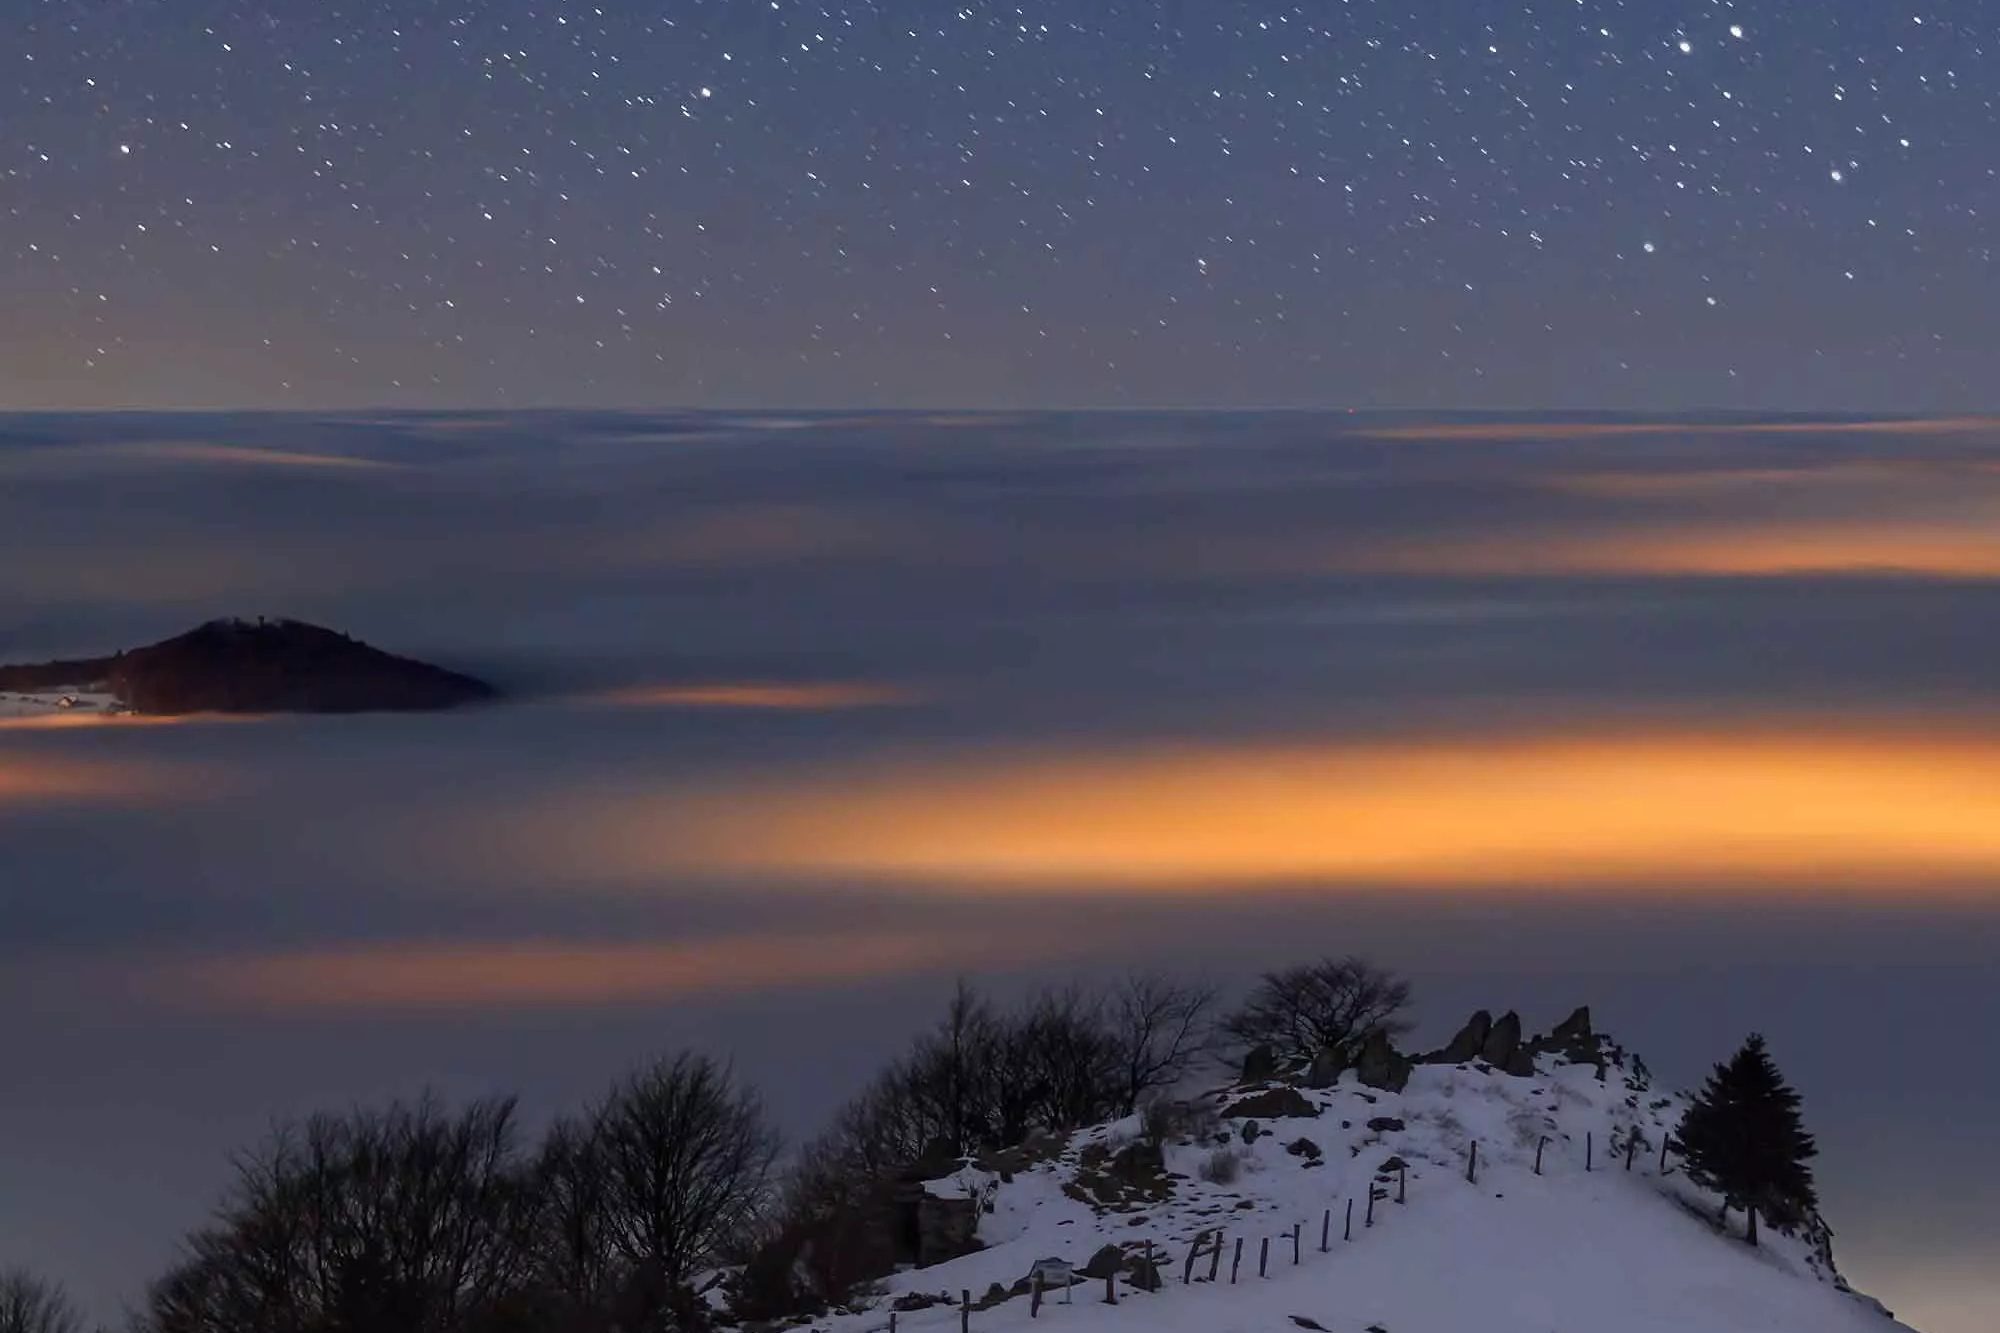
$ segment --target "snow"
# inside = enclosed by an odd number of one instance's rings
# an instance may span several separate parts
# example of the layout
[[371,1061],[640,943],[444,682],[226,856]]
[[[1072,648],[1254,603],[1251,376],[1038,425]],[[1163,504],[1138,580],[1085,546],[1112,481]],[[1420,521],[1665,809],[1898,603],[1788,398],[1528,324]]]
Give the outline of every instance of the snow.
[[[1093,1333],[1284,1333],[1312,1325],[1342,1333],[1762,1333],[1890,1333],[1899,1328],[1874,1301],[1850,1292],[1818,1245],[1763,1228],[1760,1249],[1745,1244],[1739,1212],[1719,1231],[1716,1200],[1691,1184],[1673,1161],[1661,1176],[1658,1144],[1682,1116],[1684,1099],[1655,1090],[1638,1063],[1605,1069],[1544,1054],[1533,1077],[1514,1077],[1480,1064],[1417,1067],[1402,1094],[1361,1088],[1350,1073],[1336,1089],[1300,1090],[1320,1114],[1259,1121],[1260,1137],[1244,1145],[1242,1118],[1224,1118],[1201,1142],[1170,1142],[1164,1150],[1172,1197],[1154,1205],[1105,1210],[1071,1192],[1084,1152],[1122,1147],[1140,1137],[1137,1118],[1077,1133],[1056,1158],[1002,1179],[970,1166],[930,1187],[933,1194],[991,1199],[978,1230],[985,1249],[956,1261],[897,1274],[871,1308],[816,1320],[823,1333],[867,1333],[888,1327],[890,1299],[911,1292],[984,1295],[992,1282],[1010,1287],[1046,1257],[1083,1267],[1105,1243],[1152,1244],[1165,1286],[1158,1292],[1135,1291],[1121,1274],[1118,1306],[1103,1305],[1104,1280],[1082,1279],[1066,1305],[1057,1291],[1034,1320],[1026,1296],[971,1314],[971,1329]],[[960,1326],[955,1304],[898,1313],[898,1333],[944,1333]],[[1183,1261],[1195,1237],[1220,1227],[1227,1239],[1214,1284],[1205,1254],[1184,1286]],[[1228,1135],[1242,1172],[1227,1186],[1202,1180],[1201,1169],[1220,1146],[1214,1135]],[[1397,1203],[1394,1172],[1384,1175],[1373,1228],[1364,1225],[1368,1188],[1392,1156],[1407,1162],[1407,1203]],[[1286,1148],[1303,1136],[1323,1150],[1317,1163]],[[1257,1278],[1259,1244],[1271,1240],[1269,1278]],[[1240,1277],[1228,1283],[1236,1239],[1244,1240]],[[1622,1150],[1636,1126],[1640,1143],[1628,1171]],[[1341,1239],[1348,1199],[1354,1199],[1353,1241]],[[1480,1160],[1476,1185],[1465,1178],[1473,1142]],[[1542,1175],[1533,1172],[1537,1143],[1546,1136]],[[1402,1120],[1404,1128],[1369,1129],[1369,1120]],[[1321,1227],[1330,1216],[1328,1253],[1320,1252]],[[1303,1227],[1297,1266],[1290,1233]]]

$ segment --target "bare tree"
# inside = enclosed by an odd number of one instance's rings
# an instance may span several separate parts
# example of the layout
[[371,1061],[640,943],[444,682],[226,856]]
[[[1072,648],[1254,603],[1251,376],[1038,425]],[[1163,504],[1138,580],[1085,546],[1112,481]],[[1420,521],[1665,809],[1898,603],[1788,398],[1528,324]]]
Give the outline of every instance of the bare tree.
[[1409,1027],[1401,1015],[1410,1002],[1411,988],[1405,981],[1357,956],[1329,958],[1264,975],[1241,1007],[1223,1020],[1223,1030],[1241,1049],[1267,1045],[1281,1058],[1309,1061],[1323,1051],[1332,1050],[1343,1064],[1351,1064],[1364,1044],[1377,1033],[1396,1035]]
[[0,1333],[82,1333],[82,1321],[64,1291],[58,1286],[23,1270],[15,1269],[0,1272]]
[[[1108,1018],[1106,1000],[1076,987],[1039,994],[1009,1025],[1026,1054],[1030,1100],[1026,1129],[1070,1130],[1118,1114],[1121,1090],[1122,1052]],[[1002,1139],[1002,1146],[1019,1142],[1026,1134],[1012,1131]]]
[[155,1333],[237,1333],[245,1329],[339,1333],[457,1333],[489,1317],[515,1294],[530,1202],[515,1153],[512,1100],[482,1101],[453,1116],[427,1098],[416,1105],[313,1118],[300,1129],[281,1129],[261,1152],[239,1162],[239,1179],[216,1224],[191,1238],[187,1259],[153,1288],[148,1323]]
[[685,1054],[639,1073],[615,1089],[592,1117],[588,1155],[594,1169],[602,1172],[604,1234],[612,1254],[629,1273],[627,1302],[637,1305],[636,1321],[657,1320],[693,1273],[749,1227],[769,1204],[779,1143],[754,1092],[739,1085],[729,1069],[705,1057]]
[[888,1109],[917,1140],[911,1159],[941,1150],[957,1157],[987,1146],[1003,1131],[997,1122],[1006,1118],[1008,1109],[1001,1104],[1008,1076],[1001,1068],[1004,1057],[1001,1024],[988,1004],[961,980],[938,1028],[918,1038],[909,1055],[885,1072],[879,1093],[871,1099],[877,1110]]
[[1206,1046],[1217,994],[1212,986],[1179,982],[1158,974],[1136,973],[1125,978],[1109,1000],[1111,1033],[1118,1059],[1117,1112],[1132,1115],[1146,1094],[1177,1084]]
[[592,1319],[607,1309],[618,1277],[609,1238],[610,1218],[609,1184],[589,1126],[562,1118],[549,1129],[533,1172],[534,1216],[528,1256],[535,1292],[551,1323],[563,1327],[590,1327]]

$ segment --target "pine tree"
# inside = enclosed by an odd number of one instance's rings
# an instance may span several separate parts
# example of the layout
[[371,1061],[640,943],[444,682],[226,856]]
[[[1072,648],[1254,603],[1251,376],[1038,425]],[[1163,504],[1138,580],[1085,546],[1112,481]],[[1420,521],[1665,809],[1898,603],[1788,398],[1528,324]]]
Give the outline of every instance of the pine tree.
[[1760,1035],[1752,1034],[1728,1064],[1718,1065],[1688,1110],[1678,1133],[1690,1178],[1723,1196],[1725,1218],[1730,1207],[1744,1208],[1748,1216],[1747,1241],[1756,1245],[1758,1215],[1785,1232],[1805,1221],[1818,1203],[1809,1160],[1818,1153],[1812,1137],[1803,1130],[1799,1095],[1784,1082]]

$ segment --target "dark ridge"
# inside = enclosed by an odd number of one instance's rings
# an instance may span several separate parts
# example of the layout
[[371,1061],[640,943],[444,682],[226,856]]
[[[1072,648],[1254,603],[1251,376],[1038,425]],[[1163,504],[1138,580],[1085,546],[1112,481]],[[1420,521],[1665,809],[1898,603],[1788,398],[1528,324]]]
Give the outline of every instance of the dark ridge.
[[340,633],[296,620],[216,620],[163,642],[101,658],[0,667],[0,691],[37,692],[83,687],[106,690],[134,712],[157,715],[204,713],[345,713],[375,711],[435,711],[497,698],[497,691],[486,682],[415,660],[392,655]]

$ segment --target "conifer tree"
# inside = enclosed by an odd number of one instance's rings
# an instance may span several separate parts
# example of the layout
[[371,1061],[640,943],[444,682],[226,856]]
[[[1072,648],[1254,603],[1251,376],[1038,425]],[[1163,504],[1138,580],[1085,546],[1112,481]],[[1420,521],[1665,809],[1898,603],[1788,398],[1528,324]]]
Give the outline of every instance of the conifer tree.
[[1757,1245],[1758,1215],[1785,1232],[1804,1221],[1818,1203],[1809,1161],[1818,1151],[1802,1125],[1799,1095],[1785,1083],[1759,1034],[1752,1034],[1730,1062],[1717,1066],[1685,1116],[1678,1134],[1690,1178],[1722,1195],[1724,1217],[1732,1206],[1747,1211],[1747,1241]]

